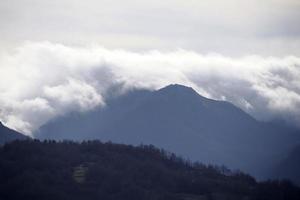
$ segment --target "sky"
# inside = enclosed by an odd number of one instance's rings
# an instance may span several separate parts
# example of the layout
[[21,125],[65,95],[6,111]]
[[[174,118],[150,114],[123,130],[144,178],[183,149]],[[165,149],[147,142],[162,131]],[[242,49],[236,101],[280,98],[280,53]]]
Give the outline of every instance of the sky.
[[156,89],[172,83],[178,83],[191,86],[201,94],[210,98],[230,101],[260,120],[283,119],[295,125],[300,124],[300,0],[229,0],[223,1],[209,0],[163,0],[140,1],[126,0],[119,1],[109,0],[88,0],[82,1],[72,0],[0,0],[0,119],[5,125],[29,135],[40,126],[55,117],[75,110],[86,111],[99,106],[105,106],[105,93],[115,85],[122,85],[123,89],[138,88]]

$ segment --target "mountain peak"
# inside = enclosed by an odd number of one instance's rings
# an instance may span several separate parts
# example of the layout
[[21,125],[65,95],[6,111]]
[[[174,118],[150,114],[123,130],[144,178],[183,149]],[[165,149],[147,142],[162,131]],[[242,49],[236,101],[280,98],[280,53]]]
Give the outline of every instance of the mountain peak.
[[165,92],[173,94],[178,94],[182,95],[186,94],[199,95],[192,87],[188,87],[183,85],[177,84],[171,84],[169,85],[164,87],[158,90],[157,92]]
[[169,96],[191,99],[200,99],[203,101],[210,101],[210,100],[202,96],[198,93],[191,87],[186,86],[178,84],[171,84],[167,86],[160,89],[155,92],[158,92],[160,94]]
[[185,86],[186,85],[176,84],[172,84],[168,85],[160,89],[161,90],[171,90],[169,89],[174,90],[188,90],[192,91],[190,90],[194,91],[195,90],[191,87]]

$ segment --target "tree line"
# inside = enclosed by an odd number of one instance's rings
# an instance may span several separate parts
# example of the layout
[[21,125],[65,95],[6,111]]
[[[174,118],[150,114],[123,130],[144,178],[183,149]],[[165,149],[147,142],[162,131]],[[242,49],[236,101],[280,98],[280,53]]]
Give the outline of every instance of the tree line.
[[111,200],[129,200],[200,199],[250,199],[265,200],[284,199],[291,200],[300,198],[300,189],[288,180],[278,180],[259,182],[249,175],[239,171],[232,171],[223,166],[206,165],[198,162],[194,162],[184,159],[162,149],[158,149],[152,145],[144,145],[136,146],[120,144],[114,144],[110,142],[104,143],[100,141],[85,141],[80,143],[71,141],[63,141],[59,142],[50,140],[41,141],[37,140],[28,140],[24,141],[15,141],[0,147],[0,199],[9,200],[21,199],[40,200],[63,200],[67,199],[78,200],[100,199]]

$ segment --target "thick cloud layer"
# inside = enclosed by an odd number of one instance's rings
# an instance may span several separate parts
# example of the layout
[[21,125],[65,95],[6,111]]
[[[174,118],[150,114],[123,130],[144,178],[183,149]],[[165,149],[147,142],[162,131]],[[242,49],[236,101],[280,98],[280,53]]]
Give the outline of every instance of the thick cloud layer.
[[253,55],[239,58],[226,57],[219,54],[210,54],[204,55],[194,52],[179,49],[171,52],[150,51],[137,53],[124,50],[110,50],[99,46],[79,47],[66,46],[49,42],[37,43],[28,42],[12,52],[8,52],[0,55],[0,120],[10,127],[28,134],[53,117],[72,111],[84,111],[92,109],[98,106],[105,106],[105,99],[107,90],[116,85],[122,85],[123,90],[134,88],[143,88],[156,89],[172,83],[177,83],[191,86],[201,94],[210,98],[226,100],[233,103],[259,119],[268,120],[276,118],[284,119],[295,124],[300,123],[300,58],[294,56],[280,57],[262,57]]

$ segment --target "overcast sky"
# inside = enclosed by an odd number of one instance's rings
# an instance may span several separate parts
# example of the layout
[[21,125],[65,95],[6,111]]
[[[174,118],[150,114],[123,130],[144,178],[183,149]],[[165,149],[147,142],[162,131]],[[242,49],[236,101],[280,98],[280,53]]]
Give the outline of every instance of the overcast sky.
[[107,48],[123,48],[133,50],[145,50],[150,49],[173,50],[179,48],[194,50],[201,53],[215,52],[230,56],[256,54],[270,56],[300,55],[300,27],[299,23],[300,15],[300,0],[183,0],[87,0],[0,0],[0,23],[1,49],[13,45],[17,46],[25,40],[47,41],[72,45],[83,45],[92,43],[105,46]]
[[157,89],[171,83],[180,83],[194,87],[200,94],[212,98],[230,101],[258,119],[268,120],[276,118],[281,118],[298,125],[300,121],[300,0],[226,0],[222,1],[210,0],[136,0],[124,0],[120,1],[108,0],[0,0],[0,120],[10,127],[29,134],[41,125],[56,116],[75,110],[87,111],[97,106],[105,106],[105,91],[115,84],[122,84],[127,88],[138,87]]

